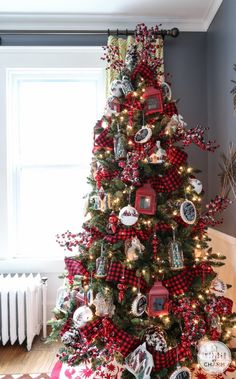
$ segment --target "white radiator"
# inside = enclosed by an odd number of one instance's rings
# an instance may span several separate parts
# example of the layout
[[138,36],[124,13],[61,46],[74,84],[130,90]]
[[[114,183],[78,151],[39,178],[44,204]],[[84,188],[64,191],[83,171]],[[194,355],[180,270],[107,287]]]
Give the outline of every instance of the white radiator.
[[39,334],[43,323],[43,337],[46,337],[46,285],[47,279],[42,277],[38,274],[22,274],[6,275],[0,274],[0,341],[4,346],[9,340],[12,345],[17,341],[21,345],[26,339],[27,351],[31,350],[32,343],[35,336]]

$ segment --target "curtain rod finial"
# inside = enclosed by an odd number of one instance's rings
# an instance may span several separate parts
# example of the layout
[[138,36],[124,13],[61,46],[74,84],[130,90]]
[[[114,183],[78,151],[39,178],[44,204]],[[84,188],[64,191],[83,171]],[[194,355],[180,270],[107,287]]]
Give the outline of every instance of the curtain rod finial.
[[175,27],[170,30],[170,35],[175,38],[180,34],[178,33],[180,33],[178,28]]

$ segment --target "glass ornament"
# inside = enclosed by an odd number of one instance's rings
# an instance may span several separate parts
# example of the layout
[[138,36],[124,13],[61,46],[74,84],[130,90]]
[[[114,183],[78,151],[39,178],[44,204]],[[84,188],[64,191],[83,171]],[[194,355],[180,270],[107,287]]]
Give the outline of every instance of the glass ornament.
[[114,138],[114,151],[115,159],[118,160],[126,159],[127,155],[127,141],[125,136],[121,131],[119,127],[118,126],[118,131]]
[[184,262],[183,251],[180,242],[175,240],[175,231],[173,228],[173,241],[170,242],[168,250],[169,260],[170,268],[173,270],[179,270],[184,268]]
[[96,260],[96,271],[95,276],[98,278],[103,278],[107,276],[107,271],[108,265],[107,260],[105,256],[105,251],[103,245],[101,248],[101,255]]

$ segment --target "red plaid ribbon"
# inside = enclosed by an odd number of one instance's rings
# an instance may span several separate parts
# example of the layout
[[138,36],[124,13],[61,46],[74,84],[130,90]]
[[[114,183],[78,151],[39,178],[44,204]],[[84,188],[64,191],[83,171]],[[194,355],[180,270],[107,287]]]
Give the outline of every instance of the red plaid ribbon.
[[162,176],[158,176],[154,177],[151,179],[151,183],[152,187],[157,191],[155,192],[164,192],[169,193],[176,190],[176,189],[180,187],[183,181],[183,180],[178,171],[176,167],[171,167],[166,174]]
[[[135,338],[124,331],[116,327],[113,322],[109,319],[105,318],[100,318],[88,323],[80,329],[82,335],[87,339],[88,343],[91,343],[96,337],[100,336],[104,336],[108,337],[108,343],[109,340],[116,341],[117,346],[117,350],[125,357],[129,354],[136,349],[136,348],[141,342],[139,339]],[[157,351],[152,352],[153,357],[156,371],[166,367],[170,367],[174,365],[178,360],[181,360],[187,357],[190,358],[191,354],[190,350],[186,348],[181,345],[178,345],[178,358],[176,348],[170,349],[165,353],[155,352]]]
[[100,148],[104,148],[108,147],[113,148],[113,138],[109,136],[108,137],[109,129],[110,128],[107,128],[103,130],[95,140],[95,141],[94,145],[95,149],[99,147]]
[[147,85],[148,84],[153,84],[155,80],[155,75],[151,68],[146,64],[146,63],[142,62],[135,67],[131,75],[131,79],[132,81],[135,80],[138,75],[139,75],[145,79]]
[[136,339],[135,338],[124,331],[120,329],[118,329],[110,319],[106,319],[106,328],[109,329],[109,336],[110,334],[112,340],[116,343],[117,349],[123,356],[126,356],[131,352],[140,344],[140,340]]
[[[133,141],[133,149],[134,151],[139,153],[140,154],[144,153],[148,153],[152,151],[156,145],[156,143],[153,139],[148,142],[144,144],[140,144],[136,143]],[[141,160],[145,158],[145,155],[144,155],[140,157],[140,161]]]
[[173,116],[171,115],[178,114],[178,111],[174,102],[169,102],[168,104],[164,104],[164,109],[163,113],[167,115],[167,116],[171,118]]
[[135,270],[124,268],[122,264],[118,262],[112,262],[109,267],[108,274],[106,278],[106,281],[110,281],[118,283],[123,274],[124,274],[125,280],[125,284],[132,286],[138,287],[139,282],[140,278],[140,289],[144,292],[147,288],[147,284],[145,280],[142,277],[138,278],[135,273]]
[[117,242],[120,240],[124,240],[129,239],[136,236],[140,239],[146,241],[144,240],[148,240],[149,237],[152,232],[152,230],[150,229],[143,230],[139,230],[133,227],[127,228],[128,229],[121,227],[118,232],[114,235],[106,235],[104,238],[104,240],[112,244]]
[[[104,234],[98,230],[98,229],[94,227],[90,227],[85,224],[84,223],[83,228],[86,232],[90,234],[91,238],[94,240],[100,239],[104,237]],[[85,232],[81,233],[82,234]]]
[[117,349],[122,355],[126,356],[137,347],[141,342],[137,339],[136,339],[124,331],[116,327],[110,319],[106,318],[99,318],[94,321],[86,324],[85,326],[80,329],[82,335],[87,339],[88,343],[90,343],[97,337],[105,337],[109,340],[111,340],[117,344]]
[[103,319],[99,318],[95,320],[86,324],[85,326],[80,328],[80,331],[83,336],[87,339],[88,343],[91,343],[101,332],[103,328],[102,320]]
[[172,146],[166,150],[168,161],[174,165],[174,166],[178,166],[178,167],[186,163],[187,158],[187,154],[183,151],[176,147]]
[[178,357],[177,354],[177,349],[175,348],[169,350],[165,353],[156,352],[156,351],[152,353],[154,361],[155,369],[157,371],[161,369],[175,365],[178,360],[181,360],[187,357],[190,358],[191,356],[191,350],[187,349],[181,345],[178,345]]
[[192,269],[188,267],[183,270],[178,274],[167,279],[162,282],[164,286],[168,289],[170,295],[179,295],[185,292],[187,292],[193,281],[196,277],[200,276],[203,278],[205,274],[209,274],[213,272],[213,269],[209,266],[205,264],[201,264],[197,266],[192,268]]
[[78,275],[89,276],[89,272],[85,268],[81,262],[82,261],[77,260],[74,258],[66,257],[64,261],[65,261],[66,268],[68,271],[70,276],[71,275]]

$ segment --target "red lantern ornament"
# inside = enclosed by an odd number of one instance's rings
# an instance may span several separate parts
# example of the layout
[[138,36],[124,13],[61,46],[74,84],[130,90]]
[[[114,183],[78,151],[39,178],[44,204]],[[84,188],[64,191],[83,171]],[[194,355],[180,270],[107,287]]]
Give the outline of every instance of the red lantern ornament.
[[136,191],[135,205],[135,209],[141,214],[154,215],[156,211],[156,194],[155,190],[151,187],[150,183],[146,183]]
[[161,282],[157,280],[154,284],[152,288],[150,290],[148,294],[148,303],[147,312],[148,316],[152,317],[168,315],[169,311],[170,304],[169,299],[169,293],[167,289],[163,286]]
[[145,105],[144,110],[147,115],[158,112],[158,113],[162,113],[163,112],[163,108],[162,93],[160,89],[156,89],[155,87],[147,87],[144,92],[143,97],[145,101]]

